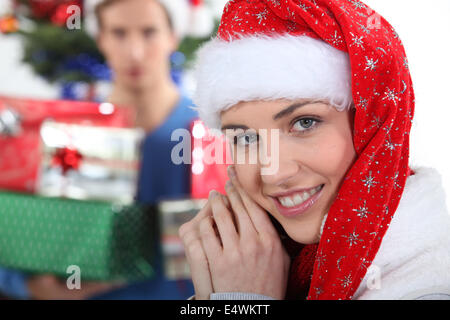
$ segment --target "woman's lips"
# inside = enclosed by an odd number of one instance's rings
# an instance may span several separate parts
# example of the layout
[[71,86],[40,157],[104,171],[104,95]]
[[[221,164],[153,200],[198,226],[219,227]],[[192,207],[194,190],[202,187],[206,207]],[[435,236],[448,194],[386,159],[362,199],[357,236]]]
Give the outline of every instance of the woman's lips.
[[325,185],[319,185],[319,186],[305,190],[300,191],[289,194],[285,194],[279,197],[272,197],[273,200],[280,214],[286,217],[293,217],[302,214],[312,207],[322,194],[323,186]]

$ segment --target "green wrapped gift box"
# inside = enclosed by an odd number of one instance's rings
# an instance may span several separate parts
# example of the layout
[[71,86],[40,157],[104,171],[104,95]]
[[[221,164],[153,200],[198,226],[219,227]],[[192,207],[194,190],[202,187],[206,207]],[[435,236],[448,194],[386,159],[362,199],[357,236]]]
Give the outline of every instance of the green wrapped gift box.
[[134,205],[124,206],[92,201],[84,201],[56,198],[45,198],[39,196],[0,192],[0,266],[7,267],[33,273],[50,273],[68,278],[68,266],[78,266],[81,273],[81,280],[114,281],[123,281],[130,282],[149,278],[153,275],[152,262],[155,241],[157,232],[155,226],[157,226],[156,217],[151,208]]

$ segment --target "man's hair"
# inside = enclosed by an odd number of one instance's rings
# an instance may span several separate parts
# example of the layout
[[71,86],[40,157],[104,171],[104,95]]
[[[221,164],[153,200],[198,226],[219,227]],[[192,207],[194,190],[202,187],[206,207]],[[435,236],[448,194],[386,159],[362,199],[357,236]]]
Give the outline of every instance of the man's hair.
[[[126,0],[104,0],[95,6],[95,14],[97,21],[98,26],[101,31],[102,28],[102,18],[101,14],[106,8],[111,6],[117,3]],[[173,22],[171,17],[167,9],[160,1],[156,0],[152,0],[152,1],[156,1],[162,8],[166,16],[169,27],[171,31],[174,31]]]

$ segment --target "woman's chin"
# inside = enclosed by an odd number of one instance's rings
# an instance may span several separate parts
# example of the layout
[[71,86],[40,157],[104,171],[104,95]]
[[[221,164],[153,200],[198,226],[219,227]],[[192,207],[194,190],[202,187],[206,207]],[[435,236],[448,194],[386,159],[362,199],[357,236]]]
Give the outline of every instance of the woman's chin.
[[320,241],[320,233],[321,223],[322,219],[314,219],[318,221],[304,222],[296,222],[289,219],[287,221],[283,221],[284,219],[279,220],[277,219],[284,230],[289,237],[293,240],[298,243],[305,244],[305,245],[317,243]]

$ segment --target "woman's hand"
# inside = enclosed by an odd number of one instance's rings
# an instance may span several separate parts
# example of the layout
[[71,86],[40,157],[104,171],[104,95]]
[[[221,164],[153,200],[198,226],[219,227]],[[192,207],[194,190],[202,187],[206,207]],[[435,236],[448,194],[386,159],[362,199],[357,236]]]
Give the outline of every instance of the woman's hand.
[[[227,198],[216,192],[211,193],[206,207],[192,222],[197,219],[194,223],[182,230],[185,237],[187,228],[191,230],[192,238],[196,238],[197,244],[193,249],[186,248],[189,252],[191,269],[199,270],[202,265],[204,274],[195,275],[196,278],[203,277],[203,283],[209,282],[211,292],[244,292],[261,294],[278,299],[283,299],[285,295],[290,260],[282,245],[281,241],[266,212],[248,196],[241,186],[234,173],[233,167],[229,171],[230,181],[226,186]],[[196,256],[202,259],[192,259],[194,250]],[[193,274],[194,287],[196,281]]]

